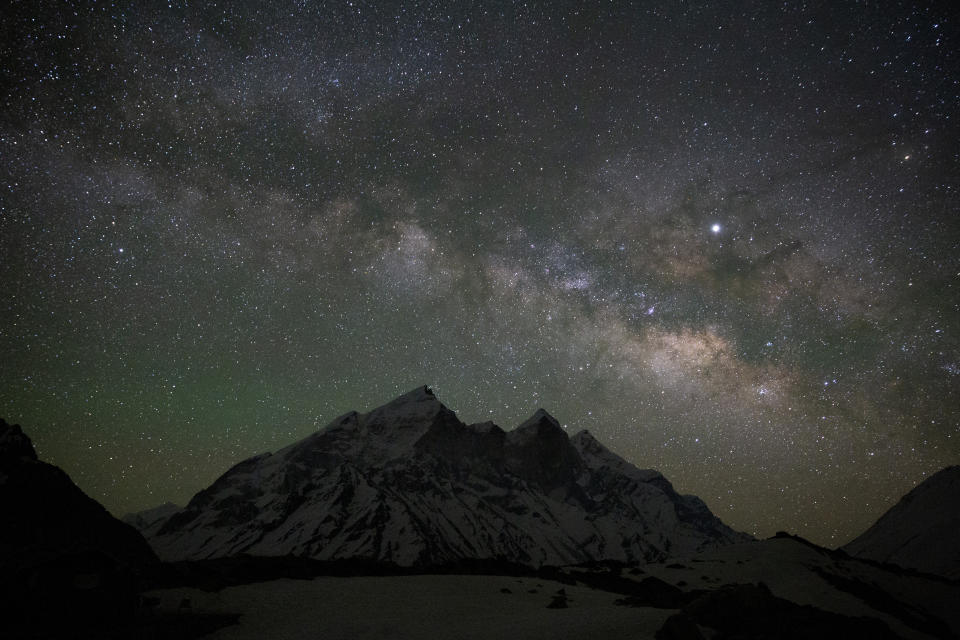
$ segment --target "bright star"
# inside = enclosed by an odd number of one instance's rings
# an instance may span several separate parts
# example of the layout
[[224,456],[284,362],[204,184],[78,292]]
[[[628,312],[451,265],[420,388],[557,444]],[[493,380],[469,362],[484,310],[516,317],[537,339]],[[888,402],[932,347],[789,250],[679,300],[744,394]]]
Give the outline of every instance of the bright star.
[[718,224],[713,224],[711,228],[711,230],[714,234],[718,234],[721,230],[721,226]]

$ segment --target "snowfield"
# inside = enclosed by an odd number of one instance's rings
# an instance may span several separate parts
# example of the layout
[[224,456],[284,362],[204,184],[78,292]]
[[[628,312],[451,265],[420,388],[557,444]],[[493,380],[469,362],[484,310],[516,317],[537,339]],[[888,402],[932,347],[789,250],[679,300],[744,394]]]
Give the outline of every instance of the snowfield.
[[[391,577],[321,577],[310,580],[282,580],[232,587],[214,593],[184,588],[155,591],[147,595],[161,598],[160,609],[175,611],[187,597],[194,612],[241,613],[240,624],[222,629],[207,637],[224,640],[301,640],[408,639],[412,640],[517,638],[550,640],[587,638],[618,639],[650,639],[675,610],[619,606],[613,603],[623,596],[599,590],[529,577],[424,575]],[[561,588],[566,591],[568,608],[547,608]]]
[[[436,575],[350,577],[318,577],[311,580],[286,579],[229,587],[211,593],[192,588],[156,590],[147,595],[160,599],[160,611],[178,611],[187,598],[194,613],[240,614],[239,624],[221,629],[209,637],[222,639],[273,638],[283,639],[318,638],[517,638],[652,639],[672,615],[681,614],[708,639],[720,628],[733,637],[739,624],[751,626],[742,638],[778,637],[785,627],[802,627],[790,638],[901,638],[912,640],[960,637],[960,583],[866,562],[812,545],[798,538],[785,536],[712,550],[690,558],[677,558],[633,567],[573,566],[558,569],[557,581],[534,576]],[[648,591],[633,589],[654,582]],[[560,601],[566,608],[550,608]],[[625,596],[631,592],[649,595]]]
[[[182,579],[153,584],[223,586],[216,592],[183,587],[152,591],[161,611],[240,615],[238,623],[208,637],[225,639],[444,638],[656,638],[692,639],[713,637],[914,640],[960,637],[960,582],[956,581],[958,467],[947,469],[916,488],[870,530],[842,550],[828,550],[786,533],[759,542],[722,524],[699,498],[679,494],[660,472],[634,467],[584,431],[571,436],[543,409],[509,433],[490,423],[465,425],[424,386],[366,414],[351,412],[289,447],[241,461],[181,509],[169,506],[131,516],[162,559],[188,561]],[[475,575],[511,571],[527,577]],[[336,567],[352,569],[335,578]]]

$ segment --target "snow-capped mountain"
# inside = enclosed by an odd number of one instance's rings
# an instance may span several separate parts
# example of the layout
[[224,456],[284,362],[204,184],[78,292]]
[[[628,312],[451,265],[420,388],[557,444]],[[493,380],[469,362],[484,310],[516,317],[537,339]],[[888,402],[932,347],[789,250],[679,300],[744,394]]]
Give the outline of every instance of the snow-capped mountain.
[[149,540],[160,557],[169,560],[214,558],[244,553],[254,555],[300,555],[318,559],[365,558],[412,566],[464,559],[498,558],[531,565],[573,563],[597,559],[652,560],[750,538],[727,527],[695,496],[680,496],[660,473],[636,468],[605,448],[585,430],[570,438],[554,419],[542,409],[510,433],[491,423],[465,425],[424,386],[366,414],[347,413],[312,435],[277,452],[255,456],[236,465],[158,526],[147,530]]
[[950,466],[936,473],[909,492],[865,532],[843,547],[844,551],[854,556],[937,574],[952,578],[960,578],[960,470],[960,466]]

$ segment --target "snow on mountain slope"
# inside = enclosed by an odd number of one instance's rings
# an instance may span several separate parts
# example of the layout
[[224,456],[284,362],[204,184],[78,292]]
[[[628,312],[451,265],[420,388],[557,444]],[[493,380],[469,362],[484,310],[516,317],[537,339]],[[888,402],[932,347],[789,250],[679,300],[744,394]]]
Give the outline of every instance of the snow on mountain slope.
[[273,454],[257,455],[233,467],[155,530],[146,532],[157,554],[168,560],[213,558],[245,553],[255,555],[301,555],[319,559],[364,558],[409,565],[424,565],[465,558],[501,558],[530,565],[574,563],[593,559],[648,560],[750,538],[726,527],[696,497],[679,495],[659,472],[637,470],[584,432],[571,439],[553,418],[542,409],[509,434],[491,423],[465,425],[424,386],[366,414],[348,413],[312,435]]
[[644,565],[644,575],[652,575],[671,584],[681,584],[686,591],[715,590],[725,585],[764,584],[777,597],[802,605],[849,616],[883,620],[898,637],[918,640],[960,637],[960,612],[956,605],[960,596],[960,585],[942,580],[881,567],[822,548],[795,537],[779,533],[775,538],[742,544],[729,545],[708,550],[692,558],[674,557],[665,562]]
[[166,521],[173,514],[180,510],[179,506],[170,502],[167,502],[157,507],[134,513],[127,514],[122,517],[121,521],[134,527],[140,531],[145,537],[154,534]]
[[[237,625],[221,629],[208,637],[215,640],[305,640],[309,639],[344,640],[401,638],[408,640],[519,638],[526,640],[554,640],[580,638],[651,640],[672,611],[661,609],[643,609],[615,605],[619,594],[535,578],[508,578],[499,576],[421,575],[397,577],[370,576],[347,578],[322,577],[311,580],[279,580],[231,587],[212,593],[187,587],[150,592],[150,597],[160,599],[159,612],[172,613],[186,597],[197,613],[242,614]],[[566,608],[547,608],[553,595],[563,590],[569,603]]]
[[960,470],[960,466],[950,466],[936,473],[909,492],[864,533],[843,547],[844,551],[854,556],[898,565],[952,578],[960,578]]

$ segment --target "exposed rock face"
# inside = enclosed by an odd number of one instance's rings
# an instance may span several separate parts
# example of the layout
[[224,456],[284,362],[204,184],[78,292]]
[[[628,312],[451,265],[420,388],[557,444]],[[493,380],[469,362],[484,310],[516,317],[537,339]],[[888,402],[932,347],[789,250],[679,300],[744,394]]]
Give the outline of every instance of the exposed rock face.
[[960,578],[960,472],[960,466],[950,466],[936,473],[908,493],[865,532],[842,548],[851,555],[880,562],[889,562],[903,567],[954,578]]
[[498,558],[530,565],[573,563],[598,559],[648,560],[750,538],[726,527],[695,497],[678,495],[661,473],[637,469],[602,446],[585,431],[572,438],[542,409],[512,432],[506,432],[490,422],[466,426],[424,386],[366,414],[348,413],[318,432],[274,454],[265,454],[240,462],[168,519],[149,537],[154,548],[163,559],[199,559],[237,555],[301,555],[319,559],[363,558],[419,566],[462,559]]

